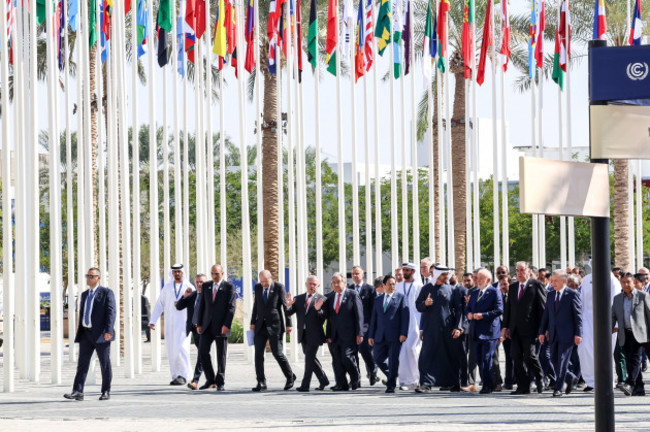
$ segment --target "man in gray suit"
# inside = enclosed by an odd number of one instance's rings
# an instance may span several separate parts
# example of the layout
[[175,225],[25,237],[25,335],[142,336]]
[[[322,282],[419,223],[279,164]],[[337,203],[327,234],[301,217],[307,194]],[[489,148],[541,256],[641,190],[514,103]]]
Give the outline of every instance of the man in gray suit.
[[650,295],[634,288],[634,276],[630,273],[624,273],[621,278],[621,284],[623,292],[614,297],[612,309],[612,324],[613,328],[618,324],[618,328],[612,331],[618,331],[618,342],[625,354],[627,369],[627,379],[624,385],[618,388],[626,395],[641,396],[645,395],[641,366],[641,359],[645,344],[649,342],[650,324]]

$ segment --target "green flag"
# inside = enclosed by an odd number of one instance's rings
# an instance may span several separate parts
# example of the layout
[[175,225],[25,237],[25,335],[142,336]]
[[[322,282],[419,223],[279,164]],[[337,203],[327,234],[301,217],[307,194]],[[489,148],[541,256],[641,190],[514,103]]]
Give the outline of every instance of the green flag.
[[172,5],[171,0],[160,0],[158,17],[157,20],[158,25],[169,33],[171,33],[173,24],[172,20],[171,9]]
[[89,47],[92,48],[96,44],[97,40],[97,34],[96,29],[97,25],[96,20],[96,0],[90,0],[89,15]]
[[377,45],[379,55],[382,56],[386,48],[391,41],[391,0],[382,0],[378,14],[376,27],[374,36],[378,38]]
[[308,60],[312,65],[315,69],[317,66],[317,49],[318,51],[317,40],[318,29],[317,20],[317,4],[316,0],[311,0],[311,4],[309,24],[308,31]]
[[37,0],[36,3],[36,14],[37,12],[36,18],[37,24],[38,26],[42,25],[45,20],[46,16],[46,7],[45,0]]
[[554,82],[558,84],[561,90],[563,90],[564,84],[564,72],[560,66],[560,38],[558,33],[556,31],[556,41],[555,46],[553,66],[552,73],[552,78]]

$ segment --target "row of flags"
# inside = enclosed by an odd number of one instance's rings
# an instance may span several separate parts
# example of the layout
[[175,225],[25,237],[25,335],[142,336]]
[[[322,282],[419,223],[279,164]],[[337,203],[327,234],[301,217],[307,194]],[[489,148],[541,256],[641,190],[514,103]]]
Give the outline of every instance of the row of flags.
[[[389,44],[393,45],[393,72],[396,79],[410,72],[412,36],[411,0],[380,0],[375,25],[374,0],[359,0],[355,23],[352,0],[343,0],[342,16],[339,20],[339,0],[328,0],[326,51],[327,70],[336,76],[336,64],[339,54],[354,66],[355,81],[369,71],[374,61],[373,43],[376,43],[376,52],[382,57]],[[302,59],[301,0],[271,0],[270,5],[267,32],[269,42],[268,67],[270,73],[275,74],[281,53],[287,56],[289,48],[297,59],[299,78],[303,68]],[[494,43],[492,24],[492,0],[488,0],[478,67],[475,64],[475,31],[474,0],[463,0],[462,52],[465,79],[471,79],[474,74],[480,86],[484,81],[487,51]],[[437,12],[429,0],[424,28],[423,57],[423,74],[430,80],[432,62],[444,73],[446,68],[445,61],[448,50],[448,16],[451,0],[439,0]],[[181,0],[176,26],[178,74],[185,75],[185,59],[195,63],[195,43],[206,31],[206,0]],[[211,43],[213,53],[217,55],[219,71],[228,64],[237,70],[237,14],[235,0],[218,0],[214,30]],[[528,66],[530,78],[534,80],[537,67],[542,69],[544,61],[544,33],[546,29],[546,0],[533,0],[528,41]],[[113,0],[89,0],[89,41],[91,48],[99,40],[102,63],[108,58]],[[569,0],[560,0],[559,25],[556,29],[552,79],[563,88],[563,75],[569,62],[571,33]],[[66,7],[70,29],[75,32],[79,29],[79,0],[52,0],[54,8],[53,25],[55,29],[59,67],[64,68],[64,35]],[[159,0],[158,14],[154,22],[158,41],[157,56],[159,65],[164,68],[169,59],[168,35],[173,31],[172,12],[173,0]],[[134,11],[137,25],[137,57],[146,54],[152,30],[149,26],[149,15],[152,10],[152,0],[132,0],[137,3]],[[244,37],[246,45],[244,67],[251,74],[255,65],[255,0],[247,0]],[[499,56],[503,70],[507,71],[510,55],[510,28],[507,1],[501,1],[501,44]],[[317,64],[317,1],[311,0],[307,41],[308,62],[315,68]],[[593,39],[603,39],[607,31],[605,0],[595,0],[593,28]],[[641,0],[634,0],[634,10],[629,38],[629,45],[640,45],[642,37]],[[17,0],[0,0],[7,2],[7,33],[12,64],[12,38]],[[42,25],[45,20],[45,0],[36,0],[37,24]],[[124,0],[125,14],[131,10],[131,0]],[[96,13],[97,6],[100,22],[97,36]],[[351,41],[353,27],[356,38]]]

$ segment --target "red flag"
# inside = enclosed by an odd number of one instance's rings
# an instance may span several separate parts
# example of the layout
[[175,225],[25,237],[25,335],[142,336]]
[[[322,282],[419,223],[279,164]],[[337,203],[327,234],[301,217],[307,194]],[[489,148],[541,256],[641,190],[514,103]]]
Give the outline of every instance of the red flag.
[[237,33],[236,12],[232,0],[225,0],[225,26],[226,30],[227,50],[228,54],[232,55],[235,50],[236,46],[236,31]]
[[131,7],[131,0],[125,0],[125,15],[130,11]]
[[491,16],[491,0],[488,0],[488,3],[486,12],[482,42],[477,77],[477,82],[480,86],[484,82],[487,51],[488,47],[492,45],[493,41],[490,18]]
[[543,49],[544,33],[546,25],[545,12],[545,1],[541,0],[541,4],[538,23],[537,30],[538,32],[536,38],[535,56],[536,62],[538,68],[543,68],[543,60],[544,54]]
[[196,22],[195,34],[197,39],[201,38],[206,29],[206,15],[205,0],[195,0],[194,11],[195,18]]
[[507,71],[508,64],[510,57],[511,53],[510,44],[510,30],[509,17],[507,7],[507,1],[502,1],[502,15],[503,13],[502,22],[502,43],[500,53],[502,57],[503,71]]
[[246,23],[246,30],[245,37],[247,44],[247,48],[244,68],[250,73],[252,73],[252,70],[255,65],[255,44],[254,39],[255,25],[254,4],[254,0],[248,0],[247,14]]
[[474,25],[474,18],[473,13],[471,10],[470,0],[465,0],[462,34],[462,47],[464,66],[464,79],[470,79],[472,70],[474,66],[475,57],[474,56],[474,33],[473,29]]

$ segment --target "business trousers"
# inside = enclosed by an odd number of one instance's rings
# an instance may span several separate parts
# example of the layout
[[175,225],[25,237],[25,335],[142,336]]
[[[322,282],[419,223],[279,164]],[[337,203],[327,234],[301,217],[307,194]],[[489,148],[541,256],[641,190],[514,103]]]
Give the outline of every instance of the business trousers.
[[[200,336],[199,343],[199,359],[208,384],[225,385],[225,375],[228,338],[224,336],[218,336],[212,329],[207,327]],[[214,341],[217,352],[217,371],[216,376],[212,363],[210,352],[211,346]],[[195,376],[196,378],[196,369]]]
[[[360,378],[358,366],[356,361],[358,348],[356,344],[347,344],[335,341],[328,345],[332,356],[332,363],[335,376],[336,385],[346,389],[351,385],[356,386],[360,384]],[[350,383],[347,381],[346,372],[350,377]]]
[[516,334],[511,338],[511,351],[513,359],[518,390],[529,391],[530,387],[530,382],[529,373],[533,375],[534,379],[541,381],[543,377],[542,369],[536,354],[535,338]]
[[502,347],[505,354],[505,375],[503,380],[503,384],[508,388],[512,388],[515,382],[514,365],[511,350],[511,339],[505,339],[502,343]]
[[279,335],[270,335],[266,326],[264,323],[258,331],[257,328],[254,336],[255,356],[255,367],[257,380],[260,384],[266,382],[264,371],[264,357],[267,340],[268,342],[273,356],[278,363],[284,375],[287,379],[291,378],[293,374],[289,361],[283,353],[283,341],[284,333],[280,333]]
[[473,385],[477,385],[476,374],[477,364],[474,344],[474,340],[471,334],[469,334],[466,339],[467,347],[467,354],[468,376],[468,384]]
[[387,389],[395,389],[396,387],[399,367],[399,358],[402,344],[399,342],[381,342],[375,344],[373,348],[373,356],[374,360],[378,366],[387,377]]
[[[540,344],[539,347],[538,356],[541,368],[545,379],[549,380],[550,382],[554,383],[558,380],[556,376],[557,375],[557,371],[555,367],[555,364],[552,360],[552,356],[549,342],[545,340],[544,344]],[[561,378],[559,382],[562,382]]]
[[73,390],[83,394],[86,379],[91,359],[93,352],[96,352],[100,365],[102,380],[101,393],[110,392],[111,388],[112,374],[112,370],[110,358],[110,342],[102,343],[97,343],[93,339],[91,330],[82,329],[81,339],[79,343],[79,355],[76,374],[73,385]]
[[617,377],[617,383],[622,383],[627,381],[627,371],[626,358],[622,347],[617,343],[615,345],[614,354],[615,370]]
[[627,368],[627,378],[626,383],[633,387],[633,394],[645,394],[643,379],[641,369],[641,360],[644,347],[637,342],[632,331],[626,328],[625,333],[625,343],[623,347]]
[[555,373],[555,385],[554,390],[561,391],[565,382],[569,384],[575,380],[576,378],[575,374],[569,368],[575,345],[573,341],[569,343],[561,343],[556,340],[549,344],[550,357]]
[[320,344],[307,344],[304,339],[301,343],[302,348],[305,359],[305,367],[302,382],[300,387],[305,389],[310,387],[312,373],[315,374],[321,385],[328,382],[328,379],[317,356],[318,349],[320,348]]
[[493,377],[492,373],[493,365],[493,358],[497,344],[498,339],[491,339],[487,340],[479,339],[474,339],[474,346],[476,350],[476,356],[478,367],[482,382],[483,389],[493,390]]
[[468,364],[466,343],[466,339],[464,334],[453,340],[452,341],[455,349],[456,363],[458,371],[460,385],[464,387],[468,385]]
[[[197,359],[194,371],[192,382],[198,383],[200,377],[203,372],[203,369],[200,355],[197,355]],[[192,331],[193,338],[193,342],[197,349],[197,352],[200,348],[200,341],[201,335],[197,332],[195,328],[193,328]]]
[[[365,364],[367,375],[365,376],[369,377],[377,372],[377,365],[374,360],[372,350],[368,343],[368,333],[366,333],[362,342],[358,347],[358,352],[361,356]],[[360,363],[357,358],[357,360],[360,368]]]

